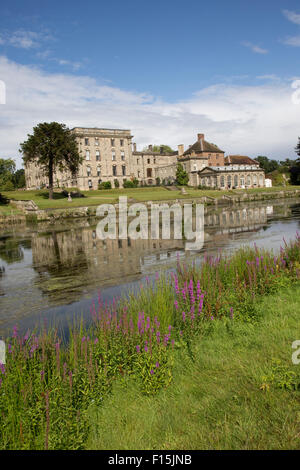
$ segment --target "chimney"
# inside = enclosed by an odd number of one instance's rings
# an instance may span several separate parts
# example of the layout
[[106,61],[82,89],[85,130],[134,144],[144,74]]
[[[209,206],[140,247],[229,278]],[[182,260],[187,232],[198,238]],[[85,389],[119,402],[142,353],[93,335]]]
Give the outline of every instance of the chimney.
[[136,143],[133,143],[133,152],[137,152],[135,151],[137,150]]
[[200,144],[201,151],[203,151],[203,150],[204,134],[199,133],[197,134],[198,140],[198,141]]
[[178,147],[178,156],[182,156],[184,152],[184,144],[179,144]]
[[152,151],[152,145],[149,145],[148,147],[149,151]]

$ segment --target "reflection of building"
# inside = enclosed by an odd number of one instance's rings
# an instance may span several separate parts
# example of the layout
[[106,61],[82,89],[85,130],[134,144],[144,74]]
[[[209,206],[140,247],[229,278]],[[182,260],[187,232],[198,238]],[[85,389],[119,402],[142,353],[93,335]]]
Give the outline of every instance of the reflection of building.
[[[136,144],[132,144],[131,130],[87,128],[77,127],[71,130],[75,134],[80,155],[84,158],[77,175],[71,175],[68,171],[64,172],[57,171],[54,175],[54,186],[59,187],[77,187],[82,190],[97,189],[100,183],[109,181],[113,187],[122,187],[125,180],[136,178],[141,184],[154,185],[157,179],[164,184],[170,184],[175,183],[177,164],[182,164],[189,177],[189,185],[194,186],[203,185],[223,189],[229,188],[260,187],[264,186],[264,172],[256,161],[244,156],[234,155],[224,158],[224,152],[215,145],[206,141],[203,134],[198,134],[197,141],[184,152],[184,145],[178,145],[178,152],[165,152],[162,146],[159,152],[154,152],[151,144],[146,151],[137,151]],[[34,189],[47,186],[48,182],[41,169],[35,162],[25,164],[26,189]]]

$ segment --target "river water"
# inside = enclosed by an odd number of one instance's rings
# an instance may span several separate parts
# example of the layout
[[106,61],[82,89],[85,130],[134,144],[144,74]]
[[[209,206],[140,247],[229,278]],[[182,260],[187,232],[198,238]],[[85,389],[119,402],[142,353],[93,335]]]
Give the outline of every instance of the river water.
[[90,318],[90,306],[100,291],[103,299],[108,301],[115,297],[125,294],[131,289],[138,289],[141,281],[147,277],[153,278],[158,271],[175,268],[178,257],[187,260],[201,260],[206,252],[213,254],[221,250],[231,252],[242,245],[255,245],[275,250],[279,249],[284,237],[286,241],[293,239],[300,228],[300,199],[247,203],[234,207],[208,208],[205,217],[204,247],[198,252],[184,251],[184,240],[98,240],[96,234],[96,219],[77,219],[63,222],[16,225],[0,229],[0,336],[6,336],[17,323],[21,330],[31,328],[46,317],[48,323],[55,323],[64,328],[75,317],[82,316],[86,320]]

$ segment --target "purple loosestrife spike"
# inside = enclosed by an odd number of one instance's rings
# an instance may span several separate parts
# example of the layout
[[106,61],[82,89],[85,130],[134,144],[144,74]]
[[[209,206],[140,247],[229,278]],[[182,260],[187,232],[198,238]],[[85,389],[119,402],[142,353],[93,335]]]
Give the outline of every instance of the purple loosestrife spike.
[[185,316],[186,318],[185,312],[182,312],[182,318],[184,322],[185,320]]
[[137,344],[136,349],[137,353],[140,353],[140,346],[138,345]]
[[160,365],[159,362],[156,362],[156,366],[155,364],[156,368],[159,368]]
[[23,339],[25,343],[28,339],[29,337],[29,331],[28,329]]
[[146,352],[148,352],[148,347],[146,345],[144,348],[145,353]]
[[0,364],[0,370],[3,375],[5,375],[5,365],[1,363]]
[[18,327],[15,325],[13,328],[13,338],[17,338],[18,336]]
[[154,370],[152,368],[150,371],[151,375],[155,374],[154,373]]
[[178,309],[178,304],[177,300],[174,301],[174,305],[176,309],[177,311]]
[[96,344],[100,341],[99,340],[97,337],[94,341],[94,344]]

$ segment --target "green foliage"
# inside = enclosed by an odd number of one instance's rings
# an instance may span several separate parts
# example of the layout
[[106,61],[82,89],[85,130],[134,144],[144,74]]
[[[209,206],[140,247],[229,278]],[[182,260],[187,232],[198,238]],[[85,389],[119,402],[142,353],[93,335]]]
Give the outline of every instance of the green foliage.
[[137,188],[139,184],[139,181],[135,178],[131,180],[124,179],[123,186],[125,188]]
[[53,199],[53,175],[55,170],[64,171],[69,171],[73,176],[77,173],[79,166],[83,158],[79,155],[75,136],[64,124],[60,124],[55,121],[50,123],[41,123],[33,128],[33,134],[28,136],[27,140],[20,144],[20,151],[23,155],[24,164],[35,161],[41,167],[43,172],[49,179],[49,198]]
[[4,191],[14,191],[15,188],[13,182],[11,180],[7,180],[6,182],[2,184],[1,189]]
[[13,182],[15,169],[16,167],[14,160],[10,159],[1,159],[0,157],[0,189],[5,190],[13,190],[14,188],[14,184]]
[[98,185],[98,189],[100,190],[104,190],[111,189],[111,182],[109,181],[105,181],[107,182],[102,182]]
[[184,169],[182,164],[180,163],[177,164],[176,177],[176,181],[178,185],[187,185],[189,180],[188,174],[187,173]]
[[278,388],[282,389],[293,390],[300,390],[300,370],[295,367],[292,368],[286,364],[285,364],[279,359],[273,359],[271,369],[268,375],[262,376],[263,388],[266,388],[266,385],[271,385]]
[[119,185],[119,180],[118,179],[114,179],[114,184],[115,188],[119,188],[120,184]]
[[161,181],[160,177],[156,177],[156,185],[159,186],[160,186],[161,182]]
[[261,168],[263,168],[266,173],[270,173],[273,171],[278,169],[279,167],[280,166],[278,161],[274,160],[270,160],[268,157],[264,156],[259,156],[254,159],[259,162]]

